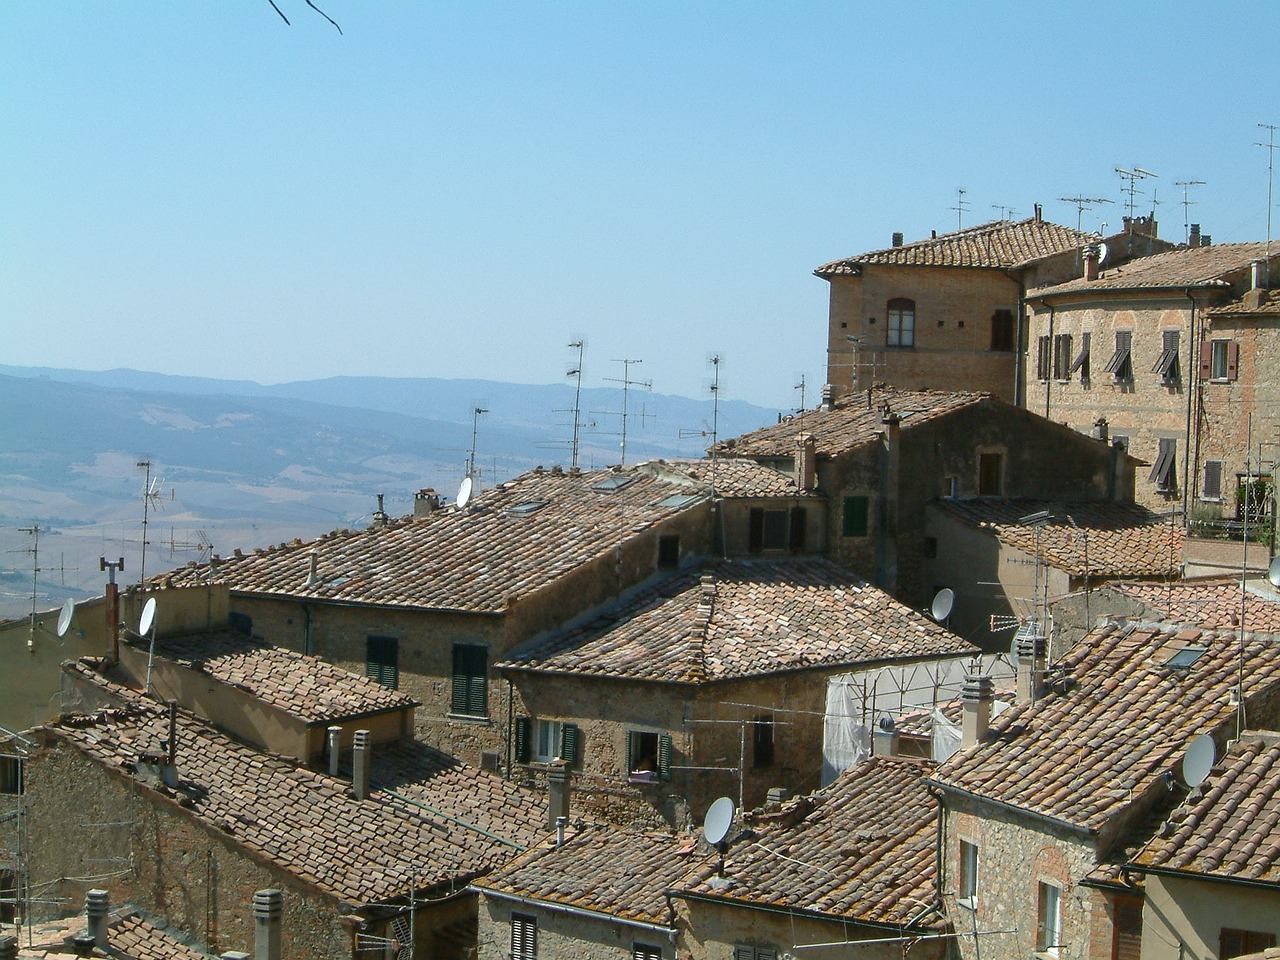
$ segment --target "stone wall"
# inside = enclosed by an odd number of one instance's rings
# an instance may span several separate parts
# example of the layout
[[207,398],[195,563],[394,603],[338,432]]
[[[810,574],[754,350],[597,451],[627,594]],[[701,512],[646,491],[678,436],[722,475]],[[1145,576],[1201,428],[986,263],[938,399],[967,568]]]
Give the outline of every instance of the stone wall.
[[511,915],[515,913],[534,918],[536,925],[536,950],[538,956],[563,960],[631,960],[637,943],[660,950],[663,960],[674,960],[676,954],[668,934],[663,931],[552,908],[542,905],[528,905],[497,897],[482,896],[479,908],[478,960],[511,960]]

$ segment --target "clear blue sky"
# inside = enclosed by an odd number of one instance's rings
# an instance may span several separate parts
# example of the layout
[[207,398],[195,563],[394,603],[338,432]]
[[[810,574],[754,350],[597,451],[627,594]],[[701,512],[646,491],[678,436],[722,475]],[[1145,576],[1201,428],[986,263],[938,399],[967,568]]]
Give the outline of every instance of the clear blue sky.
[[587,338],[586,385],[621,375],[614,358],[642,358],[634,372],[662,392],[705,396],[711,353],[723,354],[724,396],[782,407],[796,404],[802,372],[813,403],[823,376],[827,284],[810,273],[821,262],[956,226],[957,187],[966,188],[966,227],[1043,203],[1047,218],[1075,225],[1074,194],[1115,200],[1083,215],[1085,229],[1118,224],[1124,206],[1117,166],[1151,169],[1140,213],[1156,189],[1163,236],[1183,237],[1182,180],[1199,180],[1190,217],[1218,242],[1266,239],[1267,156],[1259,123],[1280,123],[1280,77],[1274,3],[1162,4],[557,2],[317,0],[344,30],[342,36],[300,0],[277,0],[291,27],[263,0],[100,3],[6,3],[0,45],[0,355],[5,363],[103,369],[116,366],[272,383],[337,375],[448,376],[531,382],[561,381],[575,337]]

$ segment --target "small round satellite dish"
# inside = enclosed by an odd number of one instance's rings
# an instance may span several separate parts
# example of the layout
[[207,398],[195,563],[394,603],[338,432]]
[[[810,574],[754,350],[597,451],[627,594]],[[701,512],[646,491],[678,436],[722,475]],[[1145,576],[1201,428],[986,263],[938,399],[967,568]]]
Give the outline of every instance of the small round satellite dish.
[[720,797],[712,803],[705,817],[703,831],[706,841],[710,844],[714,845],[722,842],[727,835],[731,826],[735,811],[733,801],[728,797]]
[[946,619],[951,613],[953,608],[955,595],[952,589],[944,587],[936,593],[931,606],[930,614],[933,619],[940,622]]
[[154,597],[148,599],[143,609],[139,623],[139,634],[144,635],[149,633],[153,625],[156,611],[156,601]]
[[1109,251],[1108,245],[1104,242],[1100,242],[1098,245],[1098,261],[1099,265],[1105,264]]
[[461,481],[455,501],[457,507],[461,508],[465,507],[471,498],[473,486],[472,477],[468,476]]
[[1280,554],[1271,563],[1268,568],[1267,579],[1273,586],[1280,587]]
[[57,623],[56,633],[58,637],[64,637],[70,628],[75,609],[75,605],[74,600],[69,598],[62,607]]
[[1182,762],[1182,774],[1184,782],[1191,788],[1199,786],[1207,777],[1212,767],[1215,756],[1215,745],[1212,737],[1207,734],[1201,734],[1193,739],[1186,750]]

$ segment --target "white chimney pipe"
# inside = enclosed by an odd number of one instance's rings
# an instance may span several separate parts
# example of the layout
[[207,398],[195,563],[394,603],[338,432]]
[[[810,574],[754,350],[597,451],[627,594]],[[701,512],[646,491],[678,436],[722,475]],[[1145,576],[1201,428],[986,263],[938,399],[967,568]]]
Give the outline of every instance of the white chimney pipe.
[[255,923],[255,960],[281,960],[281,933],[283,905],[283,893],[277,889],[263,889],[255,892],[253,899],[253,911]]
[[334,778],[338,777],[339,765],[341,726],[334,725],[327,728],[327,743],[329,770],[329,775]]
[[364,800],[369,795],[369,744],[370,732],[366,730],[357,730],[354,735],[352,764],[353,770],[353,795],[358,800]]
[[108,933],[109,895],[107,890],[96,888],[88,891],[86,897],[87,932],[92,936],[94,946],[102,950],[106,950],[108,943]]

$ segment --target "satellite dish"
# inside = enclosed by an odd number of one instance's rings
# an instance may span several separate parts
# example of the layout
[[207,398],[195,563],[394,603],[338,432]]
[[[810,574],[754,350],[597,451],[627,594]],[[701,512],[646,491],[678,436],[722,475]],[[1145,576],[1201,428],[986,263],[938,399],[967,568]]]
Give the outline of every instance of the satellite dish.
[[1105,263],[1109,252],[1108,245],[1104,242],[1100,242],[1098,245],[1098,263],[1100,266]]
[[733,820],[735,810],[733,802],[729,797],[720,797],[712,803],[705,817],[703,831],[705,840],[713,846],[722,842],[727,835]]
[[471,498],[473,486],[472,477],[468,476],[461,481],[455,501],[457,508],[464,508]]
[[75,609],[75,605],[74,600],[69,598],[62,607],[57,623],[56,631],[58,637],[64,637],[70,628]]
[[153,597],[147,600],[142,612],[139,623],[139,634],[144,636],[150,632],[154,622],[156,610],[156,599]]
[[1015,632],[1009,651],[1009,661],[1015,673],[1018,671],[1020,661],[1019,652],[1019,639]]
[[1280,587],[1280,554],[1271,563],[1268,568],[1267,575],[1267,579],[1273,586]]
[[1215,757],[1215,745],[1212,737],[1207,734],[1201,734],[1191,741],[1184,755],[1181,766],[1183,779],[1187,786],[1193,788],[1198,787],[1207,777],[1212,767]]
[[953,590],[949,588],[942,588],[935,596],[931,604],[930,615],[936,621],[941,622],[949,616],[953,608],[955,595]]

